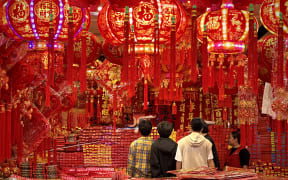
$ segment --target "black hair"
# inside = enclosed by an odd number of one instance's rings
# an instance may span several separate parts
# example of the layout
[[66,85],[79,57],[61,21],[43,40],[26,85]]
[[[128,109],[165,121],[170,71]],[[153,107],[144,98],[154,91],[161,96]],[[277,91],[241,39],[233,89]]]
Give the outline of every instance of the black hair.
[[167,121],[163,121],[161,122],[157,125],[157,129],[160,136],[160,137],[167,138],[170,136],[173,130],[173,125]]
[[202,133],[208,133],[209,132],[208,125],[204,120],[203,123],[203,128]]
[[139,125],[139,130],[142,136],[149,136],[151,132],[152,128],[152,124],[150,120],[147,120],[143,119],[145,120],[140,120]]
[[202,130],[203,126],[203,121],[200,117],[196,117],[194,118],[193,118],[191,122],[191,126],[192,130],[196,132],[200,132]]
[[240,138],[241,138],[240,134],[240,130],[239,129],[235,131],[234,131],[231,133],[233,138],[235,138],[233,139],[237,138],[239,145],[240,143]]

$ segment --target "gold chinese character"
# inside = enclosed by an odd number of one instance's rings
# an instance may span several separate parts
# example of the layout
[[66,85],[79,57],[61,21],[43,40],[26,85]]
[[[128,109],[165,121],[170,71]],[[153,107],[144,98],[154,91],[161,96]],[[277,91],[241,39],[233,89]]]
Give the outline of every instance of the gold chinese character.
[[184,103],[180,105],[180,110],[178,111],[182,112],[185,112],[185,104]]

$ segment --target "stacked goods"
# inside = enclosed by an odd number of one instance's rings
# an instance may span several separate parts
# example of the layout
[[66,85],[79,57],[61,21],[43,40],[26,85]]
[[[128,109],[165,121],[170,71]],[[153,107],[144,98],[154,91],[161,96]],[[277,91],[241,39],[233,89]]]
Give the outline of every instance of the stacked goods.
[[134,129],[118,129],[116,134],[113,135],[112,142],[112,166],[116,168],[121,168],[121,167],[125,168],[127,167],[127,163],[129,151],[130,144],[135,140],[140,137],[140,134],[139,133],[135,133]]
[[45,171],[45,164],[43,163],[37,163],[36,166],[34,173],[34,176],[33,177],[38,179],[42,179],[46,178],[45,175],[46,174]]
[[31,170],[32,170],[31,166],[32,167],[30,163],[29,162],[25,162],[21,164],[21,176],[24,177],[28,178],[32,177],[31,174],[32,174]]
[[71,153],[65,152],[59,152],[58,155],[57,154],[59,168],[62,168],[60,169],[67,167],[79,167],[83,166],[84,162],[83,157],[83,153],[81,152],[75,152]]
[[57,178],[57,174],[56,165],[50,165],[46,167],[47,177],[49,179],[56,179]]
[[262,161],[258,160],[260,161],[254,162],[253,163],[254,167],[255,165],[255,172],[260,175],[262,176],[275,177],[283,177],[288,178],[288,170],[287,166],[286,168],[278,166],[273,163]]
[[260,152],[259,150],[260,157],[259,160],[268,161],[268,162],[272,162],[271,156],[272,152],[272,147],[274,152],[275,149],[275,146],[273,142],[273,146],[272,143],[274,140],[273,136],[271,139],[271,135],[274,133],[271,133],[271,129],[268,126],[268,122],[269,118],[267,117],[263,117],[258,119],[258,126],[257,128],[259,141],[256,142],[259,143]]
[[65,144],[65,140],[64,137],[60,136],[62,137],[57,137],[56,140],[56,145],[57,151],[64,151]]

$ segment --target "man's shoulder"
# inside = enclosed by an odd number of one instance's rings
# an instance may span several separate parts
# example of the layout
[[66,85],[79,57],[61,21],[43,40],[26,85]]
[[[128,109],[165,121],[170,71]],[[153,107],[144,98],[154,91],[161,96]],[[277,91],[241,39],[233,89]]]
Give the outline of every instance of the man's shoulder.
[[185,136],[182,138],[177,142],[178,144],[179,145],[186,144],[187,140],[189,137],[189,135]]

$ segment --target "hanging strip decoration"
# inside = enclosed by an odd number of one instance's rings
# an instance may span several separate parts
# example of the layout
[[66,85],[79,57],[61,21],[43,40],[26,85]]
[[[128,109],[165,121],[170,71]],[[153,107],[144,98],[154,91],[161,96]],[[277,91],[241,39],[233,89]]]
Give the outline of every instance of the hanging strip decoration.
[[174,97],[174,93],[176,78],[176,41],[175,20],[175,16],[172,17],[171,32],[171,36],[170,53],[170,83],[169,81],[170,88],[169,97],[170,101],[173,101]]
[[131,32],[130,37],[131,35],[130,42],[130,58],[128,64],[128,71],[129,87],[128,94],[129,98],[133,97],[135,94],[135,86],[136,78],[135,74],[137,73],[137,69],[135,59],[135,42],[134,31],[134,27],[135,26],[131,25]]
[[279,25],[278,30],[278,40],[277,45],[278,51],[277,62],[276,67],[277,65],[277,71],[273,73],[277,73],[277,75],[275,77],[277,78],[276,85],[279,88],[283,88],[284,84],[284,75],[283,68],[284,60],[284,56],[283,51],[284,53],[283,36],[283,15],[284,14],[280,13]]
[[203,64],[202,71],[202,80],[203,94],[208,93],[208,85],[209,79],[208,62],[208,51],[207,46],[208,48],[207,31],[207,27],[205,24],[204,26],[203,38],[202,51],[202,66]]
[[6,132],[5,137],[6,141],[5,142],[6,146],[6,150],[5,157],[6,159],[10,159],[11,157],[11,152],[12,142],[11,144],[12,139],[11,128],[12,128],[11,123],[11,116],[12,106],[11,104],[7,104],[6,113],[6,128],[5,126]]
[[192,20],[191,37],[191,53],[188,60],[188,66],[191,66],[191,81],[195,83],[196,83],[198,75],[197,60],[197,14],[196,5],[193,5],[192,14]]
[[69,15],[68,20],[69,18],[68,27],[68,37],[67,54],[66,53],[67,61],[67,72],[66,74],[67,76],[68,83],[71,87],[73,84],[73,72],[74,54],[74,40],[73,33],[74,35],[73,22],[73,8],[71,7],[69,7]]
[[124,39],[123,56],[123,60],[122,58],[123,65],[121,71],[121,78],[122,82],[128,82],[128,69],[129,51],[129,19],[129,7],[126,6],[125,8],[125,12],[124,27]]
[[154,38],[154,69],[154,86],[158,88],[160,88],[160,78],[161,74],[160,61],[160,53],[159,36],[159,29],[158,14],[156,14],[155,21]]
[[148,84],[146,79],[144,77],[144,110],[147,110],[148,108]]
[[216,61],[216,59],[214,52],[213,54],[210,54],[209,59],[209,66],[208,68],[209,72],[208,87],[209,87],[213,88],[215,84],[215,70],[214,66]]
[[86,47],[87,49],[86,35],[87,37],[86,31],[86,27],[84,22],[83,25],[83,29],[81,39],[81,59],[80,76],[80,93],[86,92],[85,91],[87,87],[87,81],[86,83],[87,76],[86,72],[87,58]]
[[45,105],[46,107],[50,107],[50,85],[54,84],[51,82],[55,80],[51,79],[55,77],[53,75],[54,73],[53,67],[54,65],[54,38],[53,40],[54,34],[53,16],[53,14],[50,15],[49,32],[48,49],[48,65],[47,78],[46,82]]
[[115,91],[113,94],[113,134],[116,134],[116,123],[117,109],[117,95]]
[[257,51],[257,38],[255,38],[254,19],[254,11],[253,4],[250,4],[249,13],[249,32],[248,39],[249,37],[248,48],[248,86],[251,86],[253,90],[253,91],[256,95],[258,91],[258,71],[257,66],[258,62]]
[[228,76],[229,80],[229,88],[233,88],[235,84],[234,71],[234,65],[235,57],[232,55],[231,54],[228,58],[229,66]]
[[224,58],[224,54],[222,53],[220,53],[217,59],[217,60],[219,64],[218,82],[219,94],[219,101],[223,101],[224,99],[224,93],[225,95],[224,89],[225,91],[224,84],[224,75],[223,68]]

